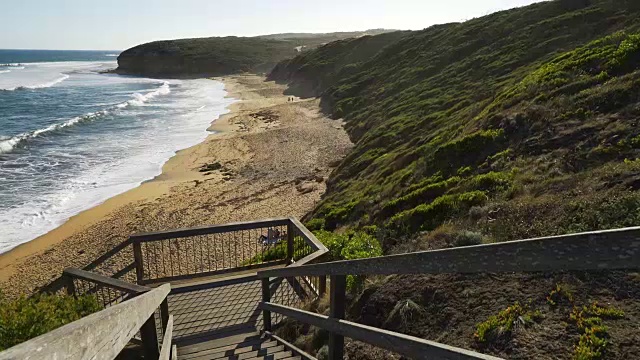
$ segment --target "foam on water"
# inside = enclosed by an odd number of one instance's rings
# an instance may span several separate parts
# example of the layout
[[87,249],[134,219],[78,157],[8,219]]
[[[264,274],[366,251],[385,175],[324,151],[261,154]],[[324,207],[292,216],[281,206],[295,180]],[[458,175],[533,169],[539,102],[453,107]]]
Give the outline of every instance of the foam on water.
[[11,151],[18,145],[29,140],[45,134],[63,129],[77,124],[95,120],[106,115],[110,114],[119,109],[123,109],[129,106],[142,106],[146,102],[160,95],[166,95],[170,93],[170,87],[168,82],[164,82],[159,88],[144,95],[137,93],[132,94],[133,99],[116,105],[112,107],[73,118],[61,123],[53,124],[41,129],[38,129],[28,133],[24,133],[4,140],[0,138],[0,154],[6,153]]
[[[226,112],[226,107],[234,100],[226,99],[223,84],[210,80],[176,80],[164,81],[108,75],[71,73],[69,78],[55,86],[28,90],[34,93],[10,92],[0,93],[0,105],[3,97],[27,99],[36,96],[49,100],[64,96],[69,103],[62,108],[69,112],[82,111],[79,115],[61,119],[16,135],[3,134],[0,118],[0,253],[5,251],[33,239],[55,228],[77,213],[99,204],[111,197],[131,189],[160,174],[163,165],[176,151],[198,144],[209,134],[206,130],[217,117]],[[54,71],[58,73],[69,65],[52,64],[39,67],[53,70],[44,72],[45,77]],[[80,64],[71,71],[84,67],[95,68],[95,64]],[[85,100],[82,104],[69,101],[77,96]],[[25,108],[16,105],[15,110]],[[31,65],[25,64],[27,72]]]

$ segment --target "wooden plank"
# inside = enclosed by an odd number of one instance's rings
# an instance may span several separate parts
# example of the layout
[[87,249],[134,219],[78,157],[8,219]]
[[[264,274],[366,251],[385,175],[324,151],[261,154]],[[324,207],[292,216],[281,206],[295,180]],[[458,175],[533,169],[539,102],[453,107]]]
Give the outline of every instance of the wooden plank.
[[297,355],[306,360],[316,360],[316,358],[314,357],[285,340],[278,336],[268,331],[265,331],[265,334],[269,337],[273,339],[282,344],[295,355]]
[[94,273],[74,268],[66,268],[63,272],[63,276],[67,276],[73,278],[85,280],[91,282],[107,287],[125,292],[131,294],[137,294],[149,291],[151,288],[127,282],[122,280],[104,276]]
[[325,255],[326,255],[328,251],[320,250],[316,250],[316,251],[310,254],[290,265],[287,267],[297,267],[315,262],[316,262],[320,259]]
[[154,284],[194,279],[213,276],[245,271],[252,270],[256,270],[261,268],[277,266],[286,264],[286,260],[279,260],[275,261],[271,261],[263,263],[224,269],[206,272],[171,276],[161,278],[151,279],[147,279],[143,280],[143,285],[152,285]]
[[116,357],[150,317],[170,292],[170,285],[166,284],[129,300],[83,318],[16,346],[0,353],[0,360],[29,359],[35,359],[54,360],[58,359],[77,360],[83,359],[110,360]]
[[[268,278],[264,278],[261,283],[262,295],[262,302],[271,302],[271,292],[269,280]],[[265,331],[271,331],[272,329],[271,317],[271,313],[265,310],[263,313],[263,327]]]
[[242,344],[232,344],[215,349],[211,349],[185,355],[181,355],[181,359],[186,360],[205,358],[209,360],[216,359],[227,358],[233,355],[237,355],[265,348],[270,348],[279,345],[277,341],[266,341],[264,342],[258,341],[255,343],[250,345]]
[[244,230],[254,229],[266,227],[287,225],[291,221],[287,218],[280,218],[276,219],[269,219],[257,221],[239,222],[231,223],[220,225],[214,225],[181,229],[130,235],[129,239],[135,241],[140,241],[145,242],[172,239],[202,235],[214,234]]
[[325,245],[316,238],[314,234],[305,227],[299,220],[294,217],[290,217],[289,220],[293,226],[297,227],[300,232],[305,236],[303,236],[309,245],[310,245],[317,250],[321,250],[325,252],[329,252]]
[[211,289],[227,286],[245,283],[249,282],[260,281],[255,273],[253,274],[236,276],[232,276],[225,278],[216,279],[212,281],[181,285],[172,288],[171,295],[185,293],[202,290]]
[[629,228],[573,234],[500,243],[421,252],[364,259],[334,262],[283,268],[258,272],[258,277],[280,277],[321,275],[412,274],[511,272],[638,269],[640,265],[640,227]]
[[415,337],[390,331],[372,327],[340,319],[334,319],[327,316],[272,303],[260,303],[259,308],[281,314],[307,324],[321,328],[333,333],[337,333],[343,336],[370,344],[414,359],[424,359],[469,360],[473,359],[492,360],[498,360],[499,358]]
[[172,349],[171,353],[172,353],[171,359],[174,360],[178,360],[177,350],[177,346],[176,345],[172,345]]
[[142,285],[145,281],[144,276],[144,266],[142,252],[141,245],[140,241],[133,241],[133,248],[134,260],[136,271],[136,280],[138,284]]
[[173,323],[173,315],[169,315],[168,321],[166,326],[164,330],[164,333],[162,345],[159,357],[159,360],[170,360],[171,354],[172,345]]

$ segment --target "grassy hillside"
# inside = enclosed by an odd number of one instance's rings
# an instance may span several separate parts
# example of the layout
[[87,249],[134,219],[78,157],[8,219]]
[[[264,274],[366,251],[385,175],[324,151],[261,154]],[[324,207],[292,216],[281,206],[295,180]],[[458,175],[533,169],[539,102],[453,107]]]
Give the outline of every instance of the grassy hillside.
[[333,43],[277,65],[270,78],[291,83],[296,88],[312,89],[304,95],[322,94],[323,106],[337,118],[343,118],[356,147],[331,176],[328,193],[312,215],[312,225],[332,230],[342,226],[359,227],[375,225],[384,239],[435,229],[445,223],[480,232],[489,242],[517,238],[639,224],[637,187],[639,131],[635,123],[639,112],[639,5],[634,1],[584,0],[545,2],[460,23],[435,26],[419,32],[390,34]]
[[361,32],[314,34],[279,34],[251,37],[217,37],[156,41],[136,46],[125,51],[118,57],[118,73],[150,76],[193,77],[225,75],[246,72],[268,72],[281,60],[293,57],[298,54],[297,50],[308,50],[328,42],[342,39],[386,32],[387,30],[378,29]]
[[[364,231],[378,238],[385,254],[475,244],[574,232],[640,225],[640,34],[640,2],[632,0],[557,0],[497,13],[465,22],[435,26],[417,32],[388,34],[332,43],[280,63],[269,76],[273,80],[290,83],[290,92],[304,96],[321,96],[323,109],[337,118],[343,118],[355,147],[330,176],[326,195],[306,220],[309,227],[350,234]],[[348,319],[458,346],[515,359],[610,359],[639,358],[640,348],[631,340],[640,314],[639,278],[637,273],[595,273],[408,276],[369,279],[363,291],[355,292]],[[352,341],[347,347],[350,358],[367,359],[398,358]],[[299,344],[314,352],[321,343],[309,345],[304,339],[319,339],[322,333],[297,329]]]

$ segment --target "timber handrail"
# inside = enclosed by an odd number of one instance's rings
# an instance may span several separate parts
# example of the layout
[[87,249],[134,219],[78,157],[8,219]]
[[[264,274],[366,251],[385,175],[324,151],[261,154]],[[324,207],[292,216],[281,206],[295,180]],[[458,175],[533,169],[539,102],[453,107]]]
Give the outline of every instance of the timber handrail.
[[138,241],[145,242],[179,238],[203,235],[207,235],[235,231],[253,229],[257,227],[267,227],[272,226],[287,225],[291,219],[288,218],[275,218],[256,221],[237,222],[218,225],[211,225],[164,231],[144,233],[134,234],[128,238],[132,241]]
[[278,277],[328,275],[372,275],[461,273],[563,271],[578,270],[610,270],[636,268],[640,267],[640,227],[626,228],[529,239],[499,243],[411,253],[354,260],[340,261],[260,271],[258,277]]
[[273,311],[307,324],[356,340],[366,342],[409,357],[413,359],[459,359],[463,360],[472,359],[497,360],[501,358],[487,355],[407,335],[339,319],[335,319],[328,316],[271,303],[261,303],[260,308],[264,310]]
[[[153,316],[155,311],[166,298],[170,291],[170,284],[165,284],[129,300],[110,307],[18,345],[0,353],[0,360],[19,359],[66,359],[70,360],[93,359],[114,359],[134,336]],[[157,342],[156,344],[156,359],[157,357]]]
[[[130,283],[125,281],[109,277],[107,277],[87,271],[75,268],[67,268],[63,270],[63,277],[65,277],[69,280],[78,279],[84,280],[114,289],[122,291],[129,294],[138,294],[152,290],[148,287]],[[71,283],[66,283],[70,286],[71,286]]]
[[[305,264],[278,269],[261,271],[256,275],[263,280],[263,299],[259,306],[263,313],[265,331],[271,331],[271,312],[276,313],[329,331],[329,360],[342,359],[344,350],[344,336],[355,339],[413,358],[422,359],[497,359],[486,355],[344,320],[345,310],[346,275],[436,274],[449,273],[526,272],[640,269],[640,227],[627,228],[588,232],[450,249],[427,251],[347,261],[339,261],[317,264]],[[267,285],[270,278],[288,278],[305,276],[330,276],[330,315],[326,316],[272,303]]]
[[[328,250],[303,224],[293,217],[289,217],[206,226],[130,235],[128,242],[132,244],[137,283],[142,285],[211,276],[235,271],[254,269],[281,264],[297,266],[318,261]],[[269,242],[273,230],[281,234],[273,244]],[[283,247],[281,252],[273,251],[275,247]]]

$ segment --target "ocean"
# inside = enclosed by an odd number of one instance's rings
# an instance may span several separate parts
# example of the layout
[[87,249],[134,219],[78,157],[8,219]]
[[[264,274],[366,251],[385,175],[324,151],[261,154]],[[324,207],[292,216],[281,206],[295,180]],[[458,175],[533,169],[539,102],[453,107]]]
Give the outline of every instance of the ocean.
[[59,226],[72,216],[159,175],[163,164],[178,151],[205,140],[210,123],[224,113],[233,100],[226,98],[223,83],[210,80],[163,80],[100,73],[116,67],[117,51],[56,51],[0,50],[0,253],[33,239]]

